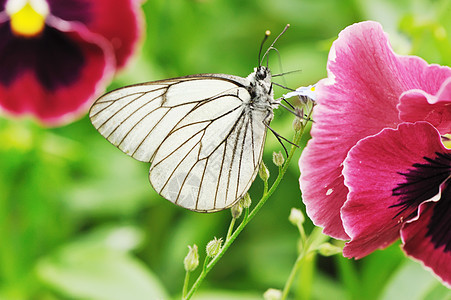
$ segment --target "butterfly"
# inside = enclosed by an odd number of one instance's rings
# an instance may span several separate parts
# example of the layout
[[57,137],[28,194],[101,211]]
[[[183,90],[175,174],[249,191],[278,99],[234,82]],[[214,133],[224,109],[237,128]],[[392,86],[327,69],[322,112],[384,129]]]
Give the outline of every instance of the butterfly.
[[267,129],[273,117],[273,112],[280,104],[280,99],[274,99],[270,68],[262,66],[259,58],[259,65],[247,78],[223,74],[200,74],[155,81],[123,87],[107,93],[96,100],[89,112],[91,122],[101,135],[126,154],[140,161],[150,163],[149,179],[152,186],[161,196],[182,207],[199,212],[212,212],[222,210],[232,206],[247,193],[258,172],[262,158]]

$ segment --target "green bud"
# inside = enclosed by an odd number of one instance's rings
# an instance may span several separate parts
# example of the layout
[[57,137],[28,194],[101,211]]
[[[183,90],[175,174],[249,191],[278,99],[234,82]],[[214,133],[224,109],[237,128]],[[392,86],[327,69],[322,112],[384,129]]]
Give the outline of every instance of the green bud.
[[302,211],[296,208],[292,208],[289,216],[289,220],[293,225],[298,226],[302,225],[305,219],[303,214]]
[[281,152],[281,151],[277,152],[273,152],[273,163],[278,167],[282,166],[284,162],[284,158]]
[[267,290],[263,295],[264,300],[278,300],[282,299],[282,291],[277,289],[273,289],[271,288]]
[[269,171],[263,161],[262,162],[259,169],[259,175],[262,180],[266,182],[268,179],[270,175]]
[[239,200],[236,204],[231,207],[231,210],[232,218],[237,219],[241,216],[243,209],[242,202],[240,201]]
[[221,250],[222,242],[223,241],[222,238],[218,239],[215,236],[214,239],[209,242],[206,247],[206,252],[207,256],[212,258],[216,256],[219,252]]
[[318,248],[318,253],[324,256],[331,256],[342,252],[343,249],[340,247],[333,245],[329,243],[322,243]]
[[241,200],[240,199],[243,208],[248,208],[250,207],[252,202],[250,197],[248,193],[247,192]]
[[192,247],[188,245],[189,251],[185,258],[184,259],[184,267],[187,272],[191,272],[195,270],[199,264],[199,261],[198,248],[196,244],[195,243]]

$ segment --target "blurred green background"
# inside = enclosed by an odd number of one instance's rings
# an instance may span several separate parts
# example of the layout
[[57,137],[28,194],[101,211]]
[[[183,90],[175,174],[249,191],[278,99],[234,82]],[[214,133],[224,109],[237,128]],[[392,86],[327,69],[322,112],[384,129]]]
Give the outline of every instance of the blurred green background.
[[[184,276],[183,259],[188,250],[187,246],[196,243],[199,247],[202,262],[206,243],[215,236],[225,236],[230,219],[230,211],[208,214],[195,213],[179,208],[157,195],[150,186],[147,176],[149,165],[135,161],[110,144],[94,130],[87,117],[61,128],[43,128],[29,120],[14,120],[1,116],[0,123],[0,300],[45,299],[84,299],[103,300],[180,298]],[[142,5],[147,23],[141,49],[131,65],[114,80],[109,89],[129,84],[197,73],[226,73],[246,77],[257,64],[258,49],[266,29],[271,29],[273,39],[288,22],[292,26],[277,43],[284,71],[301,70],[276,81],[293,88],[314,83],[326,76],[326,64],[329,47],[340,31],[350,24],[365,20],[375,20],[381,22],[397,53],[419,55],[431,63],[451,65],[451,1],[416,0],[412,1],[316,0],[222,0],[181,0],[177,1],[149,0]],[[298,230],[287,221],[292,206],[304,210],[298,185],[299,170],[297,164],[299,151],[280,187],[208,276],[195,298],[200,299],[260,299],[268,288],[282,288],[297,257]],[[405,258],[396,243],[384,251],[379,251],[359,261],[348,260],[341,257],[318,257],[312,284],[312,299],[451,299],[450,292],[418,264]],[[293,116],[279,108],[271,126],[284,136],[291,139]],[[283,150],[272,135],[268,135],[264,159],[275,179],[277,171],[272,162],[272,152]],[[262,181],[257,179],[249,192],[254,201],[258,200],[262,190]],[[296,280],[289,299],[298,299],[306,283]],[[281,72],[277,55],[273,52],[269,57],[273,73]],[[311,232],[312,224],[307,220],[306,230]],[[276,96],[280,96],[284,91],[277,89]]]

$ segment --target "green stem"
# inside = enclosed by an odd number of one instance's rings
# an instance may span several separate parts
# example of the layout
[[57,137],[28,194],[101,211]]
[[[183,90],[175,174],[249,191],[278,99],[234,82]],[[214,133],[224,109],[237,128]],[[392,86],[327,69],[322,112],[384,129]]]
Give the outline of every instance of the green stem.
[[188,271],[186,271],[184,282],[182,295],[184,299],[186,295],[187,295],[189,282],[190,272]]
[[235,218],[232,218],[231,222],[229,226],[228,232],[226,237],[226,241],[229,240],[230,237],[233,231],[233,230],[236,220]]
[[329,238],[322,234],[322,229],[318,227],[314,228],[309,237],[306,237],[305,233],[302,226],[299,226],[301,234],[301,238],[302,248],[298,257],[291,271],[283,290],[282,296],[282,300],[286,299],[290,290],[296,275],[302,267],[303,272],[301,274],[302,293],[300,295],[300,299],[309,299],[310,297],[313,269],[316,253],[317,255],[318,246],[324,242]]
[[202,272],[204,272],[206,269],[208,265],[208,262],[210,257],[208,256],[206,256],[203,264],[203,268]]
[[[292,146],[289,154],[286,161],[283,166],[284,167],[279,167],[279,172],[278,176],[274,182],[269,190],[265,189],[265,192],[260,200],[249,214],[243,218],[243,220],[233,233],[226,239],[225,243],[219,252],[202,271],[201,273],[191,288],[188,293],[183,299],[185,300],[190,299],[197,290],[202,282],[206,276],[221,258],[228,249],[244,228],[253,218],[258,212],[268,199],[274,192],[277,188],[288,168],[290,162],[294,154],[298,147]],[[293,144],[299,144],[305,127],[304,126],[301,130],[296,132],[293,139]],[[266,187],[268,182],[265,182]]]
[[[265,180],[264,182],[264,186],[263,195],[265,195],[268,191],[268,180]],[[279,175],[280,173],[280,167],[279,169]]]
[[281,300],[285,300],[287,297],[290,290],[292,284],[295,278],[295,276],[297,272],[301,267],[302,264],[304,260],[304,251],[302,251],[298,257],[294,265],[286,282],[283,290]]

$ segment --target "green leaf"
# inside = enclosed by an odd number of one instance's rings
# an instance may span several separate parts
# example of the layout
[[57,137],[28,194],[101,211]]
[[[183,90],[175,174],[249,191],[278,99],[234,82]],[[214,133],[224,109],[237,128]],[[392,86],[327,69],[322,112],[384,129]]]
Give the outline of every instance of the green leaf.
[[194,300],[261,300],[263,296],[263,293],[260,294],[255,292],[243,291],[224,291],[217,290],[213,291],[209,291],[199,292],[191,298]]
[[[443,291],[437,288],[438,281],[431,272],[427,271],[420,263],[410,260],[408,260],[399,270],[392,279],[385,290],[381,299],[404,299],[417,300],[431,298],[426,296],[436,295],[435,293],[441,294]],[[451,295],[451,291],[448,290],[447,296],[443,294],[446,297],[433,298],[436,299],[450,299]]]
[[[158,279],[144,264],[120,247],[117,249],[120,231],[103,230],[104,236],[97,232],[90,237],[81,239],[69,245],[65,246],[60,250],[39,262],[36,269],[38,276],[48,287],[60,294],[77,299],[104,300],[115,300],[132,299],[136,300],[161,299],[168,299],[167,294]],[[116,243],[111,243],[112,237],[116,234]],[[97,235],[98,240],[91,238]],[[127,240],[125,231],[123,238]],[[131,244],[136,243],[131,240]]]

